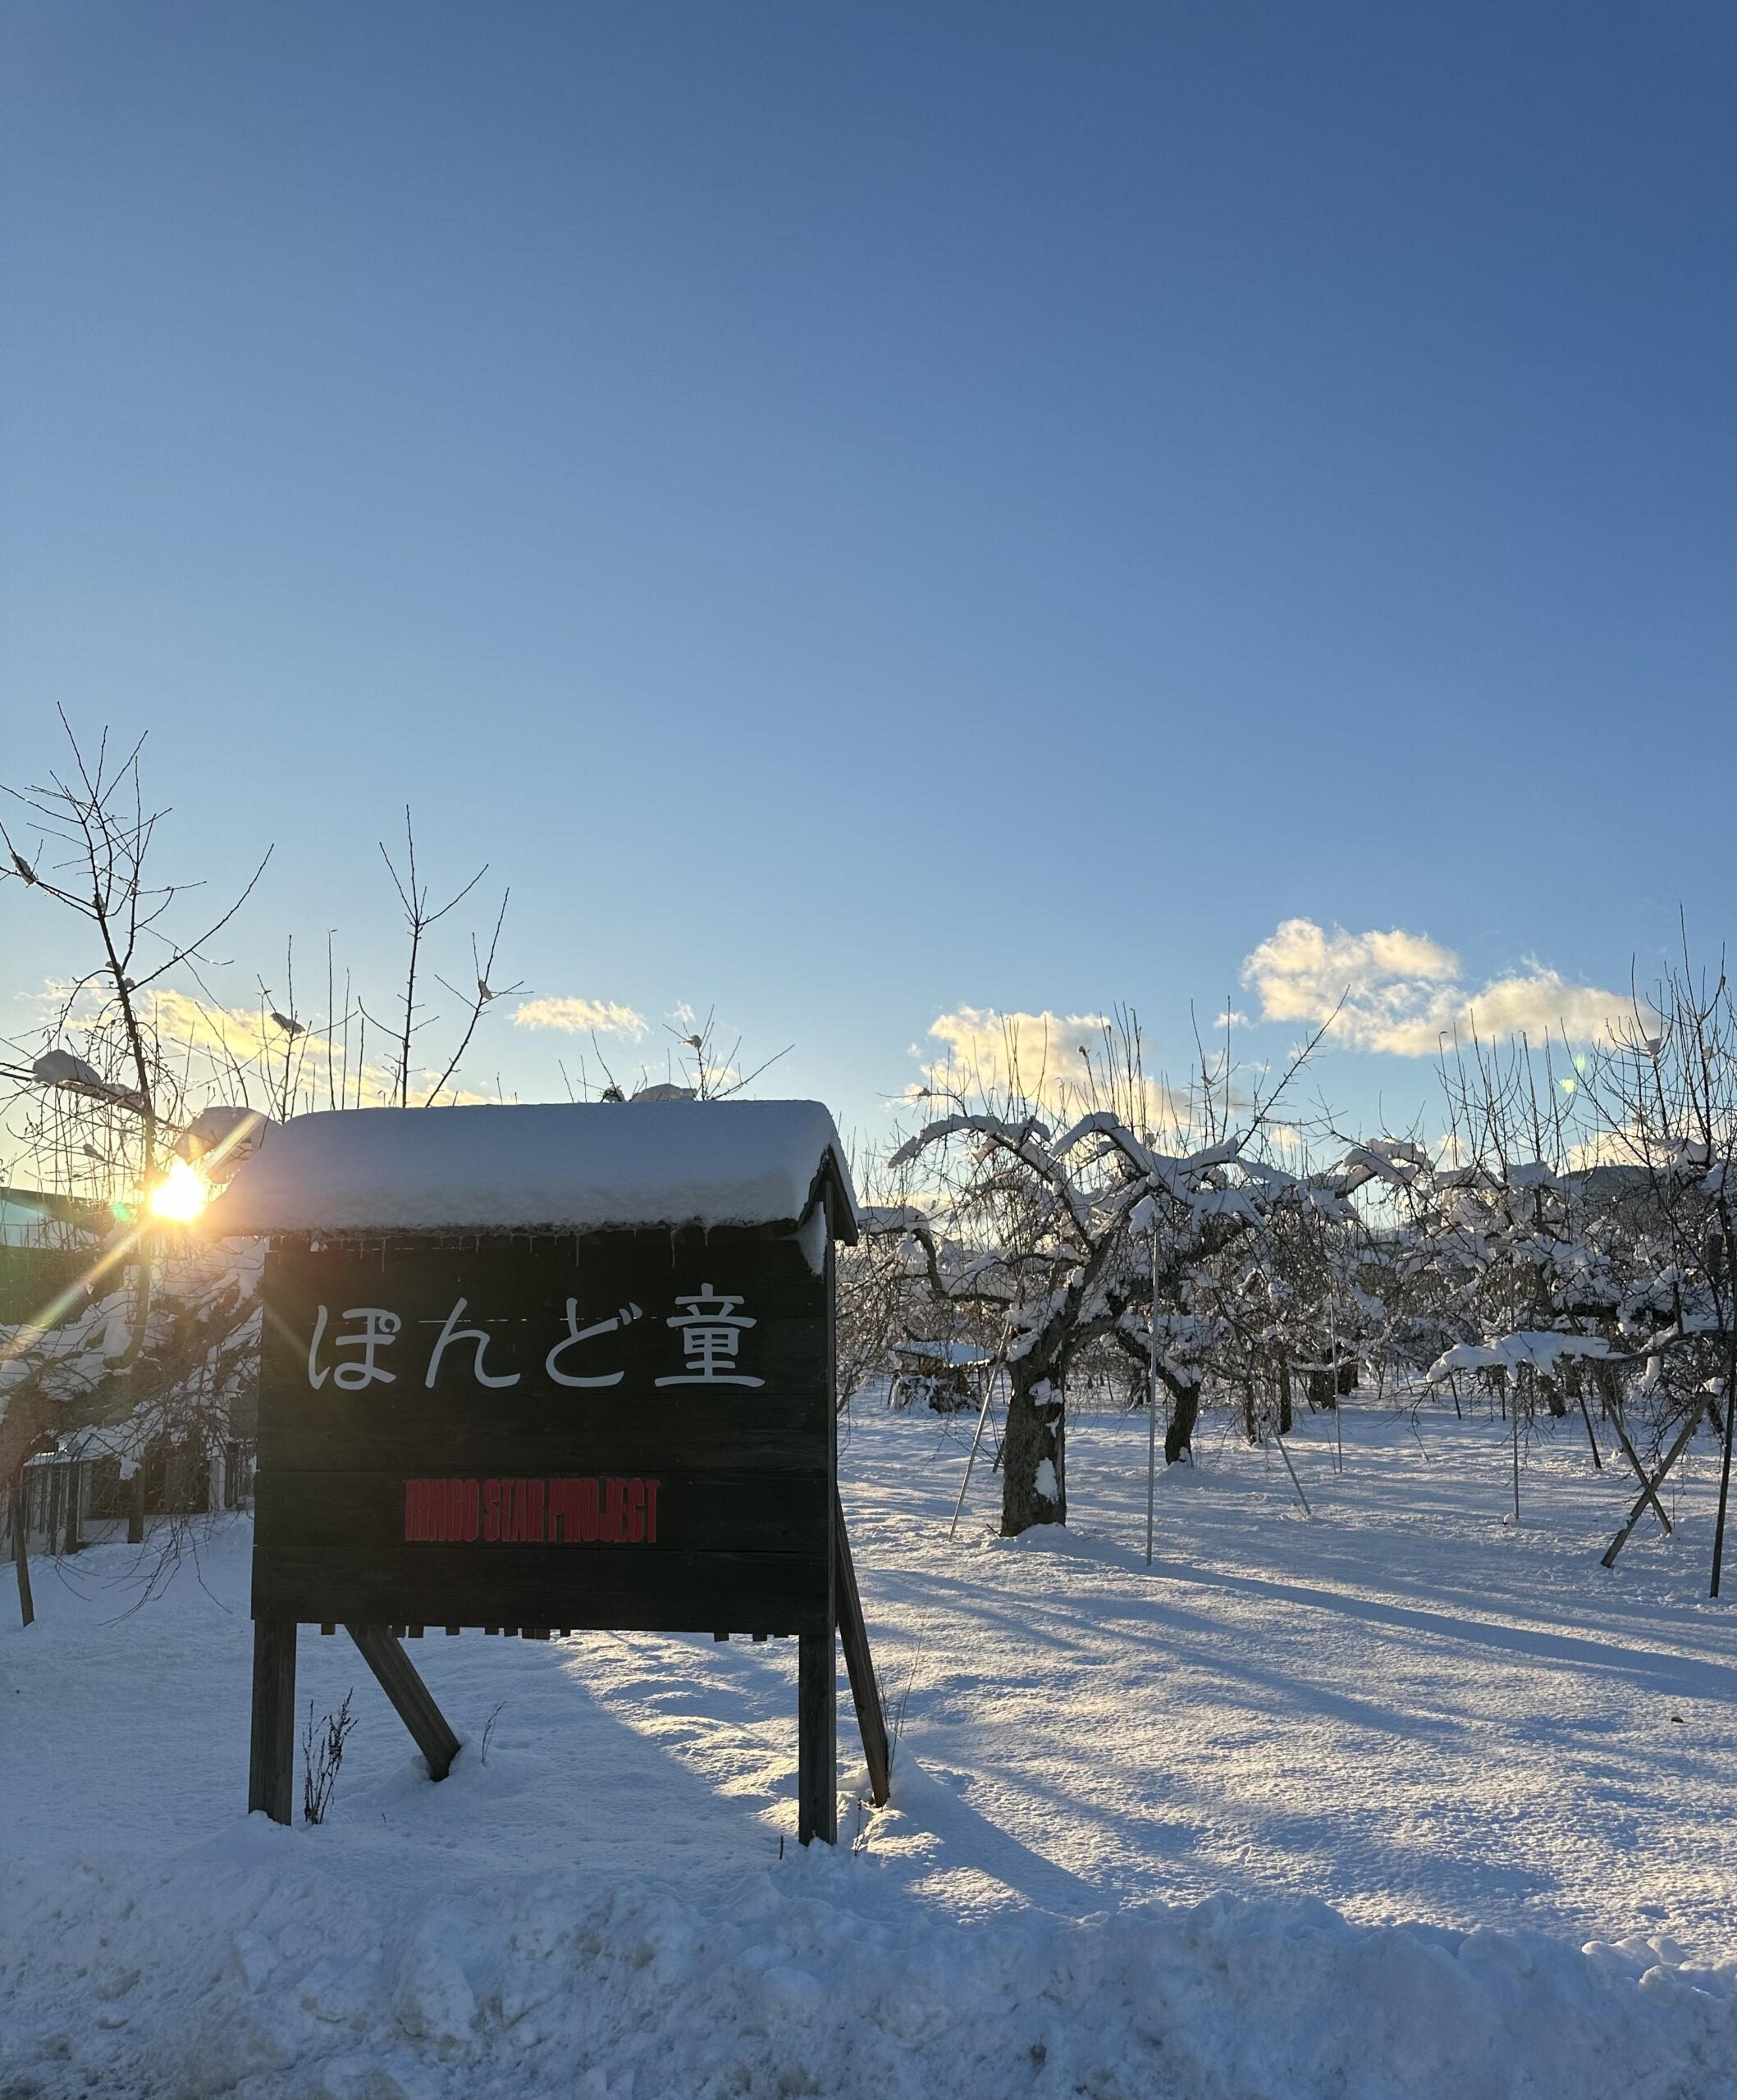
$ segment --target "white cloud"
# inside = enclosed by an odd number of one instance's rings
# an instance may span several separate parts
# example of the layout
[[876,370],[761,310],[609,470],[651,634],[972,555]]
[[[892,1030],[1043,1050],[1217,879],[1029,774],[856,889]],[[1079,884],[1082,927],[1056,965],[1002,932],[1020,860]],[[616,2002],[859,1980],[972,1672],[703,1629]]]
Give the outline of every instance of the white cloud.
[[[1000,1101],[1030,1104],[1053,1121],[1063,1121],[1095,1108],[1111,1108],[1144,1129],[1171,1134],[1191,1129],[1195,1104],[1145,1071],[1136,1084],[1127,1069],[1120,1025],[1103,1015],[1039,1013],[962,1007],[937,1017],[928,1033],[941,1052],[930,1059],[914,1044],[911,1053],[923,1065],[922,1079],[905,1088],[899,1106],[951,1095],[974,1102]],[[1106,1055],[1105,1029],[1112,1042]]]
[[642,1039],[650,1025],[643,1016],[630,1007],[617,1002],[577,997],[544,997],[522,1002],[514,1016],[515,1025],[523,1027],[572,1034],[597,1033]]
[[[269,1102],[285,1083],[286,1037],[261,1007],[215,1005],[166,985],[151,991],[146,1011],[166,1053],[172,1044],[190,1071],[194,1058],[202,1061],[207,1073],[203,1089],[221,1099],[234,1099],[238,1088],[251,1101],[263,1091]],[[390,1106],[397,1101],[397,1075],[390,1055],[382,1061],[376,1054],[359,1063],[364,1037],[359,1027],[350,1034],[313,1020],[294,1039],[288,1069],[292,1082],[292,1113],[319,1107],[336,1098],[350,1106]],[[425,1099],[440,1075],[440,1066],[413,1066],[409,1089],[412,1102]],[[440,1092],[442,1103],[460,1105],[494,1101],[498,1095],[472,1092],[449,1083]],[[377,1053],[382,1035],[377,1029],[365,1039]]]
[[[266,1004],[228,1006],[161,984],[141,993],[138,1004],[142,1020],[162,1063],[174,1073],[188,1110],[209,1101],[264,1106],[279,1113],[287,1087],[290,1113],[336,1104],[364,1107],[390,1105],[398,1098],[389,1034],[354,1025],[348,1031],[310,1016],[308,1025],[291,1038],[272,1020]],[[98,988],[86,993],[67,1013],[63,1033],[89,1043],[99,1029],[112,1042],[117,1029],[114,1008]],[[423,1099],[439,1076],[439,1067],[416,1066],[411,1073],[411,1098]],[[441,1093],[442,1102],[465,1102],[495,1099],[448,1084]],[[166,1091],[158,1104],[167,1112],[175,1097]],[[125,1063],[120,1075],[131,1084]]]
[[925,1077],[939,1090],[960,1089],[994,1096],[1010,1090],[1053,1107],[1071,1094],[1085,1075],[1086,1053],[1100,1048],[1106,1017],[1090,1015],[1058,1016],[1047,1011],[1038,1014],[963,1007],[938,1017],[930,1025],[929,1035],[944,1047]]
[[1460,956],[1429,937],[1396,929],[1353,934],[1300,918],[1285,921],[1245,960],[1241,980],[1260,996],[1263,1019],[1320,1025],[1330,1016],[1329,1039],[1346,1047],[1410,1056],[1434,1055],[1444,1037],[1475,1033],[1488,1039],[1518,1034],[1588,1040],[1608,1034],[1630,1008],[1626,998],[1597,987],[1576,984],[1538,962],[1472,990],[1464,981]]

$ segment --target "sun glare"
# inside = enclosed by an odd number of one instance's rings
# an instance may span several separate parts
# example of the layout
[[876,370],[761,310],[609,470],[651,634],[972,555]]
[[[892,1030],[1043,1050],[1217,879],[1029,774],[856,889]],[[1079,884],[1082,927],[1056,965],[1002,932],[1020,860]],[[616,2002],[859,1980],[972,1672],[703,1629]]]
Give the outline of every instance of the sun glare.
[[149,1208],[153,1217],[178,1221],[188,1221],[197,1217],[208,1203],[209,1192],[201,1176],[185,1161],[178,1159],[172,1163],[165,1178],[150,1191]]

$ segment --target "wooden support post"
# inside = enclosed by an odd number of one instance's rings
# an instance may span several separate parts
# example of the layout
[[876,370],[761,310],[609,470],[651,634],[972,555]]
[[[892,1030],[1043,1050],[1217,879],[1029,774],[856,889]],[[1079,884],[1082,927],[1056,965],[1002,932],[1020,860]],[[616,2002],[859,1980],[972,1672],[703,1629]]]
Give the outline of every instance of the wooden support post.
[[81,1463],[75,1459],[67,1464],[64,1511],[63,1551],[68,1556],[78,1553],[83,1547],[79,1527],[81,1493]]
[[1619,1399],[1609,1410],[1610,1418],[1615,1427],[1622,1449],[1642,1486],[1643,1502],[1649,1500],[1665,1534],[1670,1536],[1673,1528],[1668,1515],[1649,1484],[1644,1463],[1629,1438]]
[[28,1473],[22,1471],[11,1498],[11,1517],[21,1626],[26,1628],[34,1622],[34,1600],[29,1568],[28,1550]]
[[380,1625],[347,1624],[345,1629],[422,1751],[432,1780],[439,1782],[447,1775],[461,1746],[398,1641],[388,1629]]
[[[806,1847],[817,1836],[830,1844],[837,1842],[837,1764],[836,1630],[838,1620],[838,1541],[842,1536],[836,1483],[836,1407],[828,1428],[832,1447],[829,1466],[834,1489],[825,1516],[830,1536],[825,1564],[825,1597],[821,1632],[801,1632],[798,1637],[798,1841]],[[827,1381],[830,1396],[836,1395],[835,1256],[830,1236],[825,1245]]]
[[1643,1472],[1643,1492],[1601,1561],[1607,1568],[1611,1568],[1650,1501],[1657,1506],[1657,1491],[1699,1425],[1702,1410],[1696,1407],[1656,1472],[1649,1481]]
[[802,1633],[798,1639],[798,1839],[806,1847],[816,1835],[829,1843],[836,1843],[836,1661],[834,1634],[830,1629],[824,1634]]
[[144,1468],[141,1463],[135,1469],[129,1485],[128,1522],[127,1543],[135,1545],[143,1543],[145,1536],[145,1478]]
[[294,1621],[263,1618],[254,1622],[254,1637],[249,1797],[249,1813],[262,1810],[273,1820],[286,1825],[293,1821],[294,1737],[297,1628]]
[[839,1626],[875,1805],[884,1807],[890,1793],[890,1753],[878,1681],[875,1673],[848,1535],[841,1507],[834,1507],[834,1583]]
[[[1709,1596],[1716,1600],[1720,1596],[1734,1446],[1734,1426],[1737,1426],[1737,1326],[1726,1311],[1727,1341],[1726,1374],[1723,1383],[1724,1414],[1721,1426],[1721,1454]],[[1721,1197],[1721,1214],[1727,1261],[1727,1279],[1737,1293],[1737,1249],[1733,1246],[1731,1216],[1725,1198]]]
[[1602,1471],[1602,1459],[1598,1446],[1596,1435],[1592,1425],[1584,1394],[1583,1381],[1575,1395],[1588,1439],[1589,1447],[1596,1471]]

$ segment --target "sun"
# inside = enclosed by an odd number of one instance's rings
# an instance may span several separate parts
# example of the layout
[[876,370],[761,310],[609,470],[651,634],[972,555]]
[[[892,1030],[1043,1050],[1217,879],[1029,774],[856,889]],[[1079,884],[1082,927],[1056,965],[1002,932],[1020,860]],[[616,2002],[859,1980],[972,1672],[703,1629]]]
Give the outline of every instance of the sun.
[[165,1178],[151,1190],[148,1205],[153,1217],[176,1221],[188,1221],[196,1217],[208,1202],[209,1192],[203,1180],[185,1160],[174,1160]]

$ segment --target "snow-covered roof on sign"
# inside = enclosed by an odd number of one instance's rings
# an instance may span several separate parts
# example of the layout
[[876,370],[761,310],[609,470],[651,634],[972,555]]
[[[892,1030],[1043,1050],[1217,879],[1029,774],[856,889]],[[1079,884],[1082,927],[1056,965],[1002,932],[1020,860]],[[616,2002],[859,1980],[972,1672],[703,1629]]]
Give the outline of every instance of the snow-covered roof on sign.
[[623,1104],[485,1105],[428,1109],[386,1108],[319,1112],[293,1119],[240,1168],[200,1221],[216,1235],[245,1235],[751,1226],[801,1222],[821,1198],[834,1237],[856,1239],[855,1198],[832,1115],[821,1103],[797,1101],[678,1101]]

